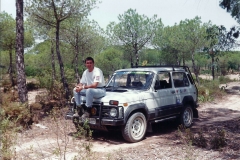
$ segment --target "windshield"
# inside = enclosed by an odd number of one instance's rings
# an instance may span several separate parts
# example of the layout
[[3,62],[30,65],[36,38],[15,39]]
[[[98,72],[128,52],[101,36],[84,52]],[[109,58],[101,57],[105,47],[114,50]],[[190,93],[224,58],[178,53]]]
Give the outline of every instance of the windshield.
[[106,86],[108,90],[109,88],[113,90],[131,89],[140,90],[145,90],[149,88],[152,82],[153,77],[154,73],[149,71],[118,71],[120,72],[115,72]]

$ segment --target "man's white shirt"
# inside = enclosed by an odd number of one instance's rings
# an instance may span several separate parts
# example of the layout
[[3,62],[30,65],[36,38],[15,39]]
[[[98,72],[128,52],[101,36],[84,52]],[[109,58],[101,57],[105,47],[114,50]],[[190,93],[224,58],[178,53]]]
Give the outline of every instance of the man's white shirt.
[[98,86],[96,87],[101,87],[105,86],[105,82],[103,74],[101,70],[102,69],[100,69],[96,67],[95,66],[92,72],[87,71],[89,70],[88,69],[84,71],[82,77],[80,81],[80,83],[84,84],[89,85],[93,84],[94,82],[98,82]]

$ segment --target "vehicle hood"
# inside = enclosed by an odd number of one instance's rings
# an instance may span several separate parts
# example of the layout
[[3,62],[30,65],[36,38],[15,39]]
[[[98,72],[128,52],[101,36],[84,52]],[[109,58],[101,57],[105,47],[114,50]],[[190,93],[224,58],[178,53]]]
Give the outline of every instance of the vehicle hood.
[[102,101],[105,105],[105,103],[109,103],[110,100],[114,100],[119,101],[119,104],[126,103],[132,103],[138,101],[143,101],[143,93],[144,93],[143,91],[139,91],[133,90],[134,91],[120,92],[108,92],[107,90],[106,95],[106,96],[102,98],[101,99],[101,103]]

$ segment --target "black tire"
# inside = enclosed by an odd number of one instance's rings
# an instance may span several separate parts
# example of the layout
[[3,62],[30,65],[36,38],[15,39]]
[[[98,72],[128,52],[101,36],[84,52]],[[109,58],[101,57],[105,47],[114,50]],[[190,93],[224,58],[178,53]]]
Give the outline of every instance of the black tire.
[[183,126],[183,127],[187,128],[191,127],[191,126],[193,122],[193,111],[191,106],[190,105],[186,105],[184,108],[184,109],[180,116],[180,121]]
[[129,142],[137,142],[142,140],[145,136],[146,130],[147,128],[147,124],[146,119],[143,113],[138,112],[131,115],[131,116],[128,120],[126,124],[126,125],[123,126],[122,131],[122,135],[125,140]]

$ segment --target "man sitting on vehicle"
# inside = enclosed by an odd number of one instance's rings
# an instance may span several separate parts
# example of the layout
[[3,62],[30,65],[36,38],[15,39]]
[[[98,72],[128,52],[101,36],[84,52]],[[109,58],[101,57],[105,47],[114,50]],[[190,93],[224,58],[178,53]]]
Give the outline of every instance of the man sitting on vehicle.
[[[74,87],[73,92],[75,100],[77,106],[80,106],[81,104],[81,96],[86,96],[86,108],[83,115],[82,116],[83,119],[85,119],[89,117],[91,109],[93,102],[93,98],[100,98],[105,96],[106,94],[105,86],[105,82],[104,78],[103,73],[100,69],[94,66],[94,59],[91,57],[87,57],[85,60],[85,64],[87,68],[83,73],[82,77],[79,84],[77,84],[75,88]],[[79,116],[77,112],[73,115],[74,117]]]

